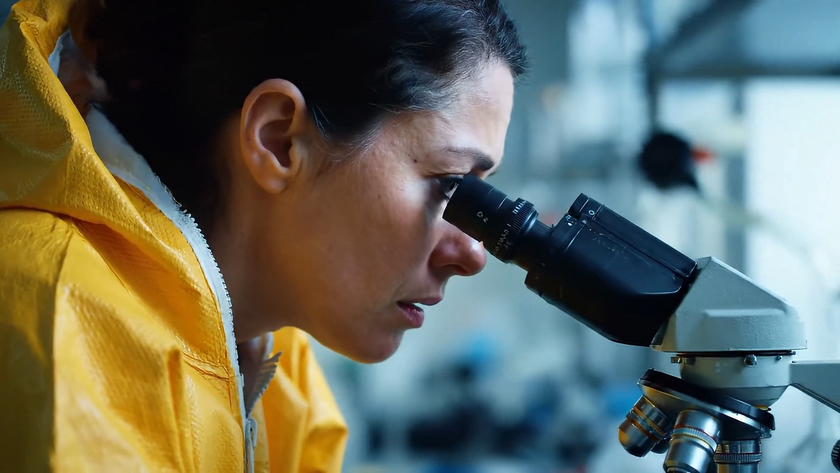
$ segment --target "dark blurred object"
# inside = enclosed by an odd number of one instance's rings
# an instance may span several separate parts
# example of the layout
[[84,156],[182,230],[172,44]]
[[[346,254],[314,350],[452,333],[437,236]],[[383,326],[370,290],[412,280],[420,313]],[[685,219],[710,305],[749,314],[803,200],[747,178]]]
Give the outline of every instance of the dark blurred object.
[[557,458],[562,459],[566,464],[581,467],[588,464],[597,453],[603,444],[603,432],[596,427],[593,422],[584,422],[579,420],[568,424],[563,436],[556,441],[556,454]]
[[[436,466],[473,465],[482,458],[502,458],[537,466],[536,472],[560,468],[582,468],[595,455],[605,433],[600,428],[602,423],[588,415],[570,411],[569,391],[587,387],[571,382],[559,383],[554,379],[540,376],[530,379],[521,399],[522,411],[518,416],[500,418],[491,407],[493,395],[479,389],[481,374],[474,360],[460,360],[435,368],[424,383],[430,397],[456,393],[445,408],[435,415],[412,419],[407,427],[406,446],[415,458],[433,458]],[[382,432],[372,433],[377,441],[381,441]],[[381,445],[376,453],[383,453]]]
[[408,430],[408,445],[411,450],[418,453],[457,454],[464,454],[474,449],[477,440],[485,433],[492,429],[491,416],[490,411],[476,391],[477,367],[468,362],[458,362],[444,368],[440,379],[434,380],[430,379],[428,383],[431,387],[436,383],[442,382],[451,387],[458,393],[457,399],[440,416],[415,420]]
[[473,445],[481,434],[493,428],[489,419],[490,414],[484,406],[480,405],[470,406],[465,403],[454,407],[436,417],[416,421],[408,430],[408,446],[415,453],[427,454],[431,453],[447,455],[458,454],[464,455],[468,454],[474,449]]
[[[655,131],[645,143],[638,159],[638,166],[645,179],[661,190],[665,190],[683,187],[688,187],[699,192],[700,190],[696,174],[695,152],[689,142],[685,139],[672,133],[661,131]],[[697,157],[706,157],[707,153],[697,153]]]

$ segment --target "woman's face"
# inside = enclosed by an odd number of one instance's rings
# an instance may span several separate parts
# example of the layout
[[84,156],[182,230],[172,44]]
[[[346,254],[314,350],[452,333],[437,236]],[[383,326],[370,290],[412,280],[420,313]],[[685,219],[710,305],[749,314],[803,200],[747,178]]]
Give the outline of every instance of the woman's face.
[[398,347],[405,331],[422,325],[422,306],[441,302],[447,280],[454,275],[468,276],[478,273],[486,263],[484,247],[442,219],[447,189],[454,183],[452,178],[472,172],[484,177],[500,164],[513,102],[513,80],[508,68],[494,63],[462,87],[456,104],[438,113],[406,112],[385,123],[370,147],[360,155],[342,158],[343,162],[324,171],[318,146],[310,145],[291,158],[303,160],[284,189],[262,206],[265,212],[244,253],[250,267],[246,301],[233,301],[235,310],[248,304],[251,317],[259,317],[270,330],[280,325],[293,325],[305,330],[326,346],[360,362],[376,362],[389,358]]

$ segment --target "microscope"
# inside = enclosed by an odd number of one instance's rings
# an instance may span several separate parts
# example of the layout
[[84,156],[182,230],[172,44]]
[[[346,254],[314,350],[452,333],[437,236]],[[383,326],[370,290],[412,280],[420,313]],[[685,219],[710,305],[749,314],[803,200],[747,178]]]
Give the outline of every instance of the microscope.
[[[806,349],[803,324],[794,307],[718,259],[710,256],[694,261],[583,193],[559,222],[551,227],[539,221],[534,205],[522,199],[511,200],[504,193],[472,175],[466,175],[452,195],[442,217],[485,246],[488,252],[503,262],[515,264],[526,271],[525,285],[540,297],[611,341],[673,354],[671,361],[679,364],[679,377],[650,369],[638,381],[642,394],[619,427],[619,440],[627,452],[640,458],[651,452],[664,455],[663,470],[670,473],[757,473],[761,459],[761,440],[770,437],[776,426],[770,408],[791,385],[840,413],[840,361],[794,361],[796,350]],[[834,465],[840,472],[840,440],[830,454]]]

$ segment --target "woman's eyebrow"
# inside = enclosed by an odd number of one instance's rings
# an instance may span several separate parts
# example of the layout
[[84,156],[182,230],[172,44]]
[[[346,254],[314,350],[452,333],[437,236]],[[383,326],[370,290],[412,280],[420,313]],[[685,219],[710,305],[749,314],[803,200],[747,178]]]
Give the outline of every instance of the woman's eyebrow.
[[[495,167],[495,163],[492,158],[481,150],[475,148],[453,147],[446,147],[444,151],[451,154],[455,154],[470,157],[474,162],[473,169],[483,172],[487,172]],[[489,174],[488,177],[493,174]]]

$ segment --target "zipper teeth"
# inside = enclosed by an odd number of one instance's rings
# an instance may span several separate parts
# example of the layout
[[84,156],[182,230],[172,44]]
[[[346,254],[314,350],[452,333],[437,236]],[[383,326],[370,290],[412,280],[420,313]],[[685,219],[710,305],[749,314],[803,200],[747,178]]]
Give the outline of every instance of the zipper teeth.
[[[224,327],[227,348],[235,374],[239,403],[240,416],[242,424],[246,463],[245,467],[247,472],[253,472],[253,448],[249,436],[249,421],[246,416],[244,392],[244,379],[239,368],[238,351],[236,346],[232,315],[232,302],[222,272],[202,231],[192,215],[179,204],[170,193],[172,200],[186,224],[182,230],[196,253],[197,258],[208,280],[211,290],[214,294],[221,314]],[[212,263],[208,269],[203,261],[208,261]],[[186,233],[191,233],[194,238],[190,238]],[[199,245],[194,244],[196,239]],[[203,249],[203,255],[199,253]],[[206,255],[206,259],[201,258]]]
[[[221,314],[225,332],[226,343],[236,378],[236,382],[239,400],[240,416],[242,422],[246,464],[245,468],[248,473],[253,472],[253,445],[250,439],[250,433],[249,420],[246,416],[244,393],[244,379],[239,368],[238,351],[236,347],[232,316],[232,302],[222,272],[202,231],[192,215],[179,204],[170,193],[170,196],[183,220],[186,224],[182,230],[196,253],[197,258],[205,274],[211,289],[215,296]],[[212,262],[209,269],[201,262]],[[186,234],[191,233],[193,238]],[[196,246],[196,240],[200,244]],[[203,249],[203,255],[199,253]],[[206,256],[205,260],[201,256]]]
[[232,316],[232,308],[231,299],[223,275],[202,231],[192,215],[181,207],[179,209],[188,219],[191,224],[192,230],[194,230],[213,265],[213,268],[221,286],[224,298],[224,308],[220,300],[220,311],[224,311],[228,312],[221,315],[224,315]]
[[258,383],[259,389],[251,394],[251,396],[246,401],[246,414],[252,413],[255,403],[264,395],[268,388],[271,381],[275,375],[277,368],[277,363],[281,353],[278,353],[273,356],[263,361],[258,374]]
[[[232,322],[232,302],[223,275],[203,233],[192,215],[175,202],[180,213],[187,218],[191,228],[212,265],[212,271],[207,276],[212,290],[216,296],[218,306],[222,316],[223,324],[225,325],[226,339],[233,368],[235,372],[240,401],[240,408],[243,426],[246,422],[244,407],[244,396],[242,376],[239,369],[238,351],[236,347]],[[218,289],[213,287],[216,281],[222,290],[220,295]]]

